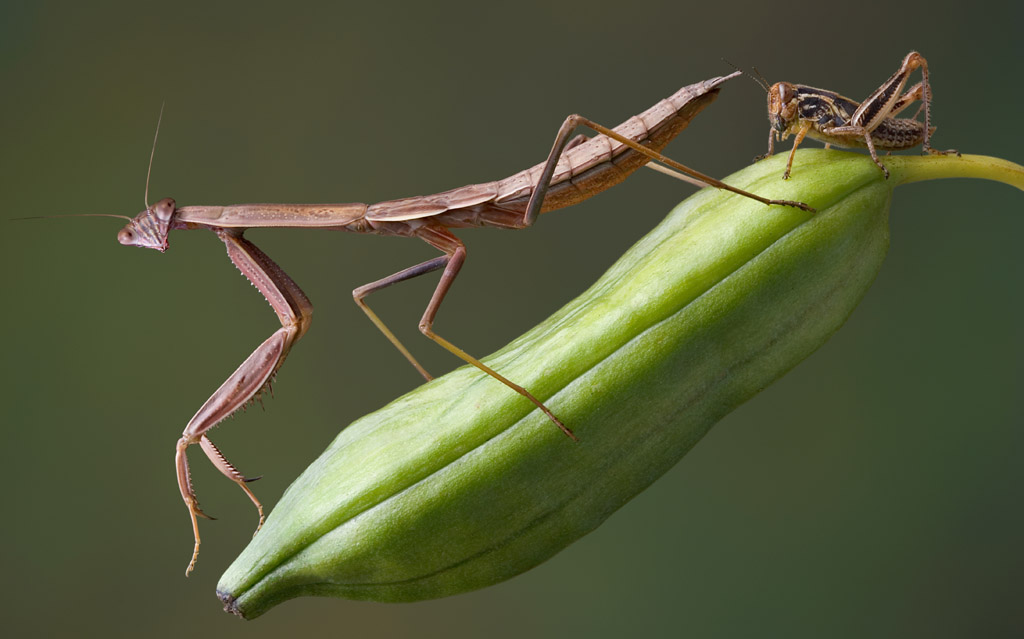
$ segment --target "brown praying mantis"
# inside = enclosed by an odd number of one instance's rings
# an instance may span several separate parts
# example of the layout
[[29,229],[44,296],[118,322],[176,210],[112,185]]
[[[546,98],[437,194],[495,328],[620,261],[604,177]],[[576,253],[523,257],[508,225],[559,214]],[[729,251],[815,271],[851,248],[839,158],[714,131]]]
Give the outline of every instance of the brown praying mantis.
[[[427,337],[529,400],[570,438],[576,437],[538,398],[435,333],[433,326],[439,307],[466,259],[466,247],[449,229],[482,226],[516,229],[530,227],[541,213],[573,205],[620,182],[653,159],[675,170],[657,168],[682,178],[725,189],[769,205],[787,205],[813,211],[804,203],[769,199],[738,189],[677,163],[658,152],[706,106],[715,99],[722,83],[736,76],[739,72],[685,87],[611,130],[576,114],[568,116],[559,129],[547,161],[499,181],[470,185],[440,193],[370,204],[257,204],[178,207],[170,197],[154,203],[134,218],[117,234],[123,245],[167,250],[169,230],[204,229],[212,231],[225,243],[230,260],[268,300],[282,326],[265,341],[222,384],[190,420],[176,446],[176,469],[179,488],[192,520],[195,544],[186,575],[195,567],[200,543],[197,517],[210,518],[200,508],[192,486],[186,452],[196,442],[219,471],[240,486],[256,506],[263,524],[263,507],[247,485],[250,480],[235,468],[211,441],[206,432],[266,391],[293,346],[310,328],[312,305],[302,289],[270,258],[242,235],[246,229],[255,227],[310,228],[419,238],[439,250],[442,255],[355,289],[353,299],[377,327],[427,381],[432,377],[364,301],[369,294],[397,283],[440,270],[442,275],[419,323],[419,330]],[[599,135],[568,137],[580,125],[596,131]]]
[[[837,93],[804,85],[780,82],[769,87],[763,79],[758,80],[768,93],[769,149],[764,158],[774,154],[774,140],[784,141],[792,133],[795,137],[783,179],[790,178],[795,151],[806,135],[830,145],[867,148],[873,160],[888,178],[889,172],[879,159],[875,149],[890,151],[908,149],[922,143],[924,152],[935,154],[958,153],[954,150],[941,151],[931,148],[930,137],[934,130],[931,126],[930,109],[932,93],[926,59],[917,52],[913,51],[905,56],[899,69],[861,104]],[[922,100],[921,108],[912,119],[893,117],[916,100]],[[912,72],[920,67],[923,80],[901,94]],[[923,123],[915,119],[922,108],[925,114]]]

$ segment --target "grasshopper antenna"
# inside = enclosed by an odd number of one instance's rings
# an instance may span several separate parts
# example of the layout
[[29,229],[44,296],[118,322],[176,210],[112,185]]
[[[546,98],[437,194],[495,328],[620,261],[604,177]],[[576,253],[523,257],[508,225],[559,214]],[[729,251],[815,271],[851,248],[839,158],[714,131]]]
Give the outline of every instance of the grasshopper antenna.
[[754,81],[765,90],[766,94],[770,92],[769,84],[762,74],[758,70],[756,67],[751,67],[756,76],[750,73],[744,69],[732,63],[723,57],[722,61],[729,65]]
[[770,84],[764,76],[760,72],[755,65],[755,67],[751,67],[755,74],[757,74],[757,78],[762,87],[765,88],[766,92],[770,92],[770,87],[769,89]]
[[146,182],[144,195],[145,209],[149,210],[148,195],[148,190],[150,179],[152,166],[155,153],[155,149],[162,120],[162,115],[164,110],[165,102],[162,102],[157,125],[151,150],[151,153],[147,170]]

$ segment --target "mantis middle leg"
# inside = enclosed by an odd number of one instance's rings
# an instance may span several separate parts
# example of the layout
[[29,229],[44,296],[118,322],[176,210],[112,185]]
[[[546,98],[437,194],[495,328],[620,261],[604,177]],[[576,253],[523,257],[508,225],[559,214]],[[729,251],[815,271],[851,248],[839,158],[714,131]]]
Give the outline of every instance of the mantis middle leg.
[[353,290],[353,299],[373,322],[399,349],[427,379],[432,379],[363,300],[371,293],[396,283],[444,268],[441,278],[419,323],[419,329],[427,337],[458,357],[504,384],[533,403],[570,438],[577,440],[576,436],[539,400],[524,388],[509,380],[450,342],[433,332],[434,320],[444,298],[465,261],[466,253],[465,245],[447,229],[440,227],[422,227],[415,235],[441,251],[445,254]]

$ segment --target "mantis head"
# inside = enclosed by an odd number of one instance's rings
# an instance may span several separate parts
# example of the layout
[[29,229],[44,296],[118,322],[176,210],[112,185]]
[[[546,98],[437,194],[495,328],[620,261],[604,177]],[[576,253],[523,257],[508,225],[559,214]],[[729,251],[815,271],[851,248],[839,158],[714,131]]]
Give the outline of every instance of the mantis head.
[[148,204],[148,193],[149,183],[155,150],[164,108],[162,103],[155,134],[147,171],[144,199],[147,209],[134,217],[129,219],[129,223],[118,232],[118,240],[122,245],[156,249],[163,253],[168,247],[167,237],[170,228],[170,224],[175,212],[175,201],[170,198],[165,198],[152,205]]
[[170,198],[165,198],[149,206],[145,211],[130,219],[129,223],[118,232],[118,240],[122,245],[156,249],[163,253],[167,248],[169,243],[167,239],[171,221],[175,211],[175,201]]

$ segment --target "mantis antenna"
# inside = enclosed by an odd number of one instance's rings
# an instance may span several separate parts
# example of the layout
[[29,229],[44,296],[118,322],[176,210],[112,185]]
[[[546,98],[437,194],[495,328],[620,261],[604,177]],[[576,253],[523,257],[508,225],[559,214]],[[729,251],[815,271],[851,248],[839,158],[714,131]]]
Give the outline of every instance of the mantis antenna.
[[162,120],[162,114],[164,110],[165,102],[162,102],[155,133],[148,166],[147,171],[145,190],[144,194],[145,208],[149,210],[148,197],[148,190],[150,179],[152,165],[155,153],[155,148],[157,141]]
[[127,216],[112,214],[65,214],[51,215],[33,216],[10,218],[13,220],[47,219],[56,218],[79,217],[107,217],[123,219],[131,221],[133,218]]
[[[144,196],[145,204],[147,210],[149,209],[148,198],[148,189],[155,149],[161,123],[165,103],[162,103],[159,116],[148,166]],[[133,218],[127,216],[111,214],[68,214],[66,215],[53,215],[35,216],[11,218],[15,220],[44,219],[66,217],[109,217],[123,219],[131,221]]]

